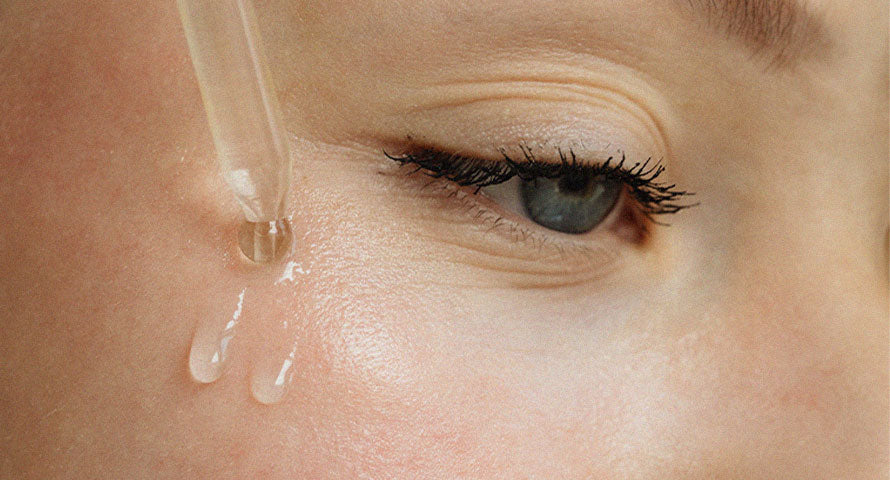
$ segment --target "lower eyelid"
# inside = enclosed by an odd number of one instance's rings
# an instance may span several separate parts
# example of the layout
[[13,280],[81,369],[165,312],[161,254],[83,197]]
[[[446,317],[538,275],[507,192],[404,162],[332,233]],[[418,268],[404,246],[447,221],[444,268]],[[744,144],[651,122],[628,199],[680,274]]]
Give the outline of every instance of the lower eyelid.
[[513,212],[508,211],[482,193],[474,194],[475,187],[461,187],[447,180],[431,178],[420,172],[414,173],[410,169],[401,171],[412,186],[414,197],[431,200],[430,205],[418,207],[436,210],[436,220],[447,223],[464,223],[469,228],[444,238],[443,234],[431,235],[431,240],[437,240],[470,252],[470,256],[460,255],[458,261],[493,270],[513,272],[526,279],[519,282],[539,288],[543,286],[563,286],[567,283],[581,283],[600,277],[617,269],[626,255],[626,240],[609,231],[610,226],[619,220],[628,200],[624,194],[602,225],[588,234],[572,235],[548,230]]

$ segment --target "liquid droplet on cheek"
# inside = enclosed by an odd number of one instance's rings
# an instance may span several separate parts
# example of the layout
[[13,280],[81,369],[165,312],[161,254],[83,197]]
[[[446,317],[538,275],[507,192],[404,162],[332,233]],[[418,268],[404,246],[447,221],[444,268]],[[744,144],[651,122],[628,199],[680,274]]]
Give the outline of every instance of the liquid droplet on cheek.
[[222,374],[224,366],[229,355],[232,344],[243,309],[244,296],[246,289],[240,292],[235,310],[230,318],[208,318],[200,323],[193,339],[189,356],[189,367],[192,378],[201,383],[210,383],[216,381]]
[[294,288],[310,270],[291,256],[292,232],[286,219],[274,222],[254,223],[244,222],[239,231],[239,246],[250,261],[266,264],[252,280],[250,299],[245,299],[246,287],[240,292],[233,314],[202,317],[195,331],[189,355],[189,368],[192,378],[199,383],[212,383],[221,377],[231,356],[243,353],[233,351],[237,331],[244,329],[245,338],[261,340],[255,345],[253,341],[246,351],[251,356],[243,361],[252,367],[250,386],[254,399],[265,404],[279,403],[285,397],[294,374],[297,361],[297,343],[300,318],[294,315]]
[[292,380],[295,360],[296,348],[294,348],[282,358],[273,355],[268,358],[258,366],[251,383],[251,390],[254,397],[257,401],[266,404],[274,404],[280,402],[286,394]]

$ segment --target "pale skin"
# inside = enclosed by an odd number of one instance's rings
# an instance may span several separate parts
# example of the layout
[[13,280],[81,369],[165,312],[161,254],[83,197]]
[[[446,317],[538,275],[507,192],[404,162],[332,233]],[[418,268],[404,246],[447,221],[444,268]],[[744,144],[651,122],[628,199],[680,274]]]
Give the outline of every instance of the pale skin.
[[[292,142],[295,187],[287,204],[300,239],[297,255],[309,271],[290,289],[270,288],[273,275],[240,259],[235,240],[240,211],[217,172],[210,136],[174,2],[9,2],[0,9],[0,205],[0,413],[0,478],[827,478],[879,478],[888,469],[888,115],[887,6],[882,1],[824,2],[808,6],[825,24],[832,49],[777,66],[664,2],[604,1],[360,2],[297,2],[270,0],[256,3]],[[481,156],[525,142],[574,147],[594,161],[611,151],[663,159],[670,181],[696,193],[697,206],[670,216],[640,245],[604,226],[582,236],[560,235],[506,210],[496,225],[469,212],[466,201],[444,196],[382,155],[408,147],[408,138]],[[257,310],[271,313],[246,326],[223,378],[209,386],[191,380],[186,359],[195,326],[203,317],[231,312],[231,301],[246,285]],[[271,341],[270,328],[285,317],[300,325],[293,391],[276,407],[257,404],[247,388],[253,360]]]

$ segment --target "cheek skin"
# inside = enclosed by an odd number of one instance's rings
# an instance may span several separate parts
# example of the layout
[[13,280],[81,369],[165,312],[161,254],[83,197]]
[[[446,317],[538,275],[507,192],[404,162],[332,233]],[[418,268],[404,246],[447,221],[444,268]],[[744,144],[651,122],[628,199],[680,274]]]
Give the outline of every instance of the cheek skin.
[[[367,252],[374,261],[363,263],[351,260],[317,269],[334,273],[309,288],[328,293],[305,321],[315,326],[310,348],[314,359],[294,388],[307,406],[294,406],[294,414],[316,418],[314,449],[327,458],[326,464],[335,471],[396,478],[414,478],[436,472],[442,479],[470,475],[485,478],[512,478],[523,475],[605,475],[608,463],[622,444],[637,445],[633,433],[647,424],[634,417],[644,414],[631,399],[663,390],[657,377],[639,373],[636,384],[610,372],[612,361],[626,364],[622,372],[648,372],[654,359],[625,347],[607,349],[598,360],[588,353],[553,353],[529,339],[521,340],[523,348],[510,330],[532,320],[522,315],[491,311],[492,299],[403,277],[388,269],[387,251],[378,251],[360,235],[345,234],[332,244],[341,258],[352,252]],[[637,425],[628,432],[624,424]]]
[[[450,356],[449,352],[439,352],[424,346],[426,338],[412,328],[419,321],[436,321],[425,317],[428,313],[417,310],[418,305],[429,305],[410,295],[365,297],[352,294],[347,298],[337,299],[336,317],[323,328],[319,353],[324,376],[312,379],[319,394],[319,418],[325,419],[318,431],[318,440],[332,463],[344,472],[360,473],[373,477],[409,478],[432,471],[447,472],[467,462],[467,453],[477,447],[471,439],[472,429],[459,419],[464,414],[458,406],[444,400],[451,385],[448,379],[431,377],[427,363],[431,356]],[[387,291],[404,291],[398,287]]]
[[[745,472],[743,478],[768,478],[782,472],[790,478],[810,478],[824,475],[828,478],[863,478],[862,465],[872,465],[877,445],[867,443],[868,438],[881,438],[873,424],[874,419],[885,417],[879,404],[862,392],[872,388],[852,385],[853,379],[874,378],[878,385],[886,385],[886,378],[874,377],[880,356],[867,355],[866,374],[840,340],[821,337],[815,325],[844,318],[833,305],[801,307],[800,292],[777,292],[774,298],[749,298],[745,304],[714,306],[711,312],[700,312],[701,326],[676,337],[665,335],[664,352],[671,362],[667,375],[669,405],[677,405],[672,423],[696,434],[682,438],[675,446],[674,455],[690,456],[715,466],[735,465],[735,472]],[[873,430],[873,435],[862,434]]]
[[[806,323],[832,315],[825,307],[802,308],[765,299],[742,306],[719,308],[720,314],[701,312],[702,327],[675,335],[652,332],[623,332],[621,341],[610,341],[569,352],[550,348],[543,334],[540,348],[517,352],[507,342],[511,323],[534,322],[520,314],[506,317],[485,309],[492,299],[464,295],[460,305],[436,299],[461,296],[460,292],[436,291],[394,281],[380,263],[359,275],[344,275],[337,288],[345,289],[331,303],[332,320],[319,338],[324,375],[313,379],[320,403],[319,440],[342,470],[379,475],[396,472],[406,477],[431,471],[505,479],[515,475],[567,475],[610,475],[618,471],[647,475],[706,476],[716,472],[760,478],[801,468],[801,457],[819,466],[818,458],[840,452],[849,460],[865,455],[854,450],[868,445],[847,446],[824,440],[849,428],[840,438],[853,438],[863,419],[880,417],[875,411],[860,418],[848,417],[858,401],[847,397],[852,368],[838,348],[807,332]],[[481,347],[461,324],[474,323],[474,317],[501,318]],[[362,276],[376,280],[380,291],[400,294],[354,294],[368,287],[345,280]],[[850,472],[845,465],[834,465],[831,470],[843,478]],[[796,298],[800,293],[787,292],[775,298]],[[455,314],[445,319],[440,312]]]
[[[422,316],[403,316],[390,309],[388,319],[370,328],[377,332],[369,336],[360,323],[368,323],[367,316],[355,324],[348,320],[328,339],[333,345],[325,352],[332,370],[323,381],[328,397],[338,399],[321,416],[336,420],[325,425],[322,442],[339,455],[334,461],[345,470],[354,469],[368,475],[389,475],[395,478],[411,478],[436,472],[442,479],[470,475],[485,478],[515,478],[519,476],[586,478],[591,475],[610,476],[616,463],[629,471],[648,471],[654,474],[662,465],[646,459],[641,453],[666,448],[664,437],[659,438],[653,431],[671,432],[673,415],[639,399],[665,399],[666,391],[663,357],[638,351],[636,347],[624,346],[597,352],[610,360],[587,359],[578,354],[567,357],[548,355],[545,351],[511,352],[493,338],[485,350],[460,341],[461,336],[443,340],[432,333],[414,332],[396,341],[385,325],[437,321],[429,313],[415,312]],[[419,353],[411,344],[434,346]],[[383,366],[378,355],[383,349],[389,357]],[[521,318],[504,318],[504,322],[525,321]]]

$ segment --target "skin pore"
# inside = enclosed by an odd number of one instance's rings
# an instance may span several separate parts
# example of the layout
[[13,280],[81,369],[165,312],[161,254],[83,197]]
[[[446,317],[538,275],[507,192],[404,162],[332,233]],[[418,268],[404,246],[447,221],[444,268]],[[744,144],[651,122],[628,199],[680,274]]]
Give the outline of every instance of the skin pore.
[[[295,170],[290,205],[303,270],[292,289],[271,288],[278,274],[241,261],[235,240],[240,211],[220,176],[174,2],[8,2],[0,8],[0,189],[0,437],[0,478],[801,478],[876,478],[888,468],[888,258],[888,67],[886,2],[806,2],[788,11],[780,2],[592,0],[377,1],[257,1],[257,11],[292,141]],[[623,152],[630,160],[661,159],[669,182],[695,192],[696,207],[657,220],[644,244],[634,244],[607,227],[577,237],[549,231],[485,196],[477,198],[399,166],[383,152],[401,153],[419,145],[494,160],[527,144],[539,149],[541,160],[557,161],[556,149],[569,148],[590,163]],[[230,316],[241,291],[250,292],[232,359],[220,381],[202,386],[189,377],[186,360],[196,323],[209,316]],[[283,319],[290,319],[298,346],[291,391],[281,404],[267,407],[254,401],[247,386],[256,362],[276,339]],[[785,14],[738,21],[746,6]]]

